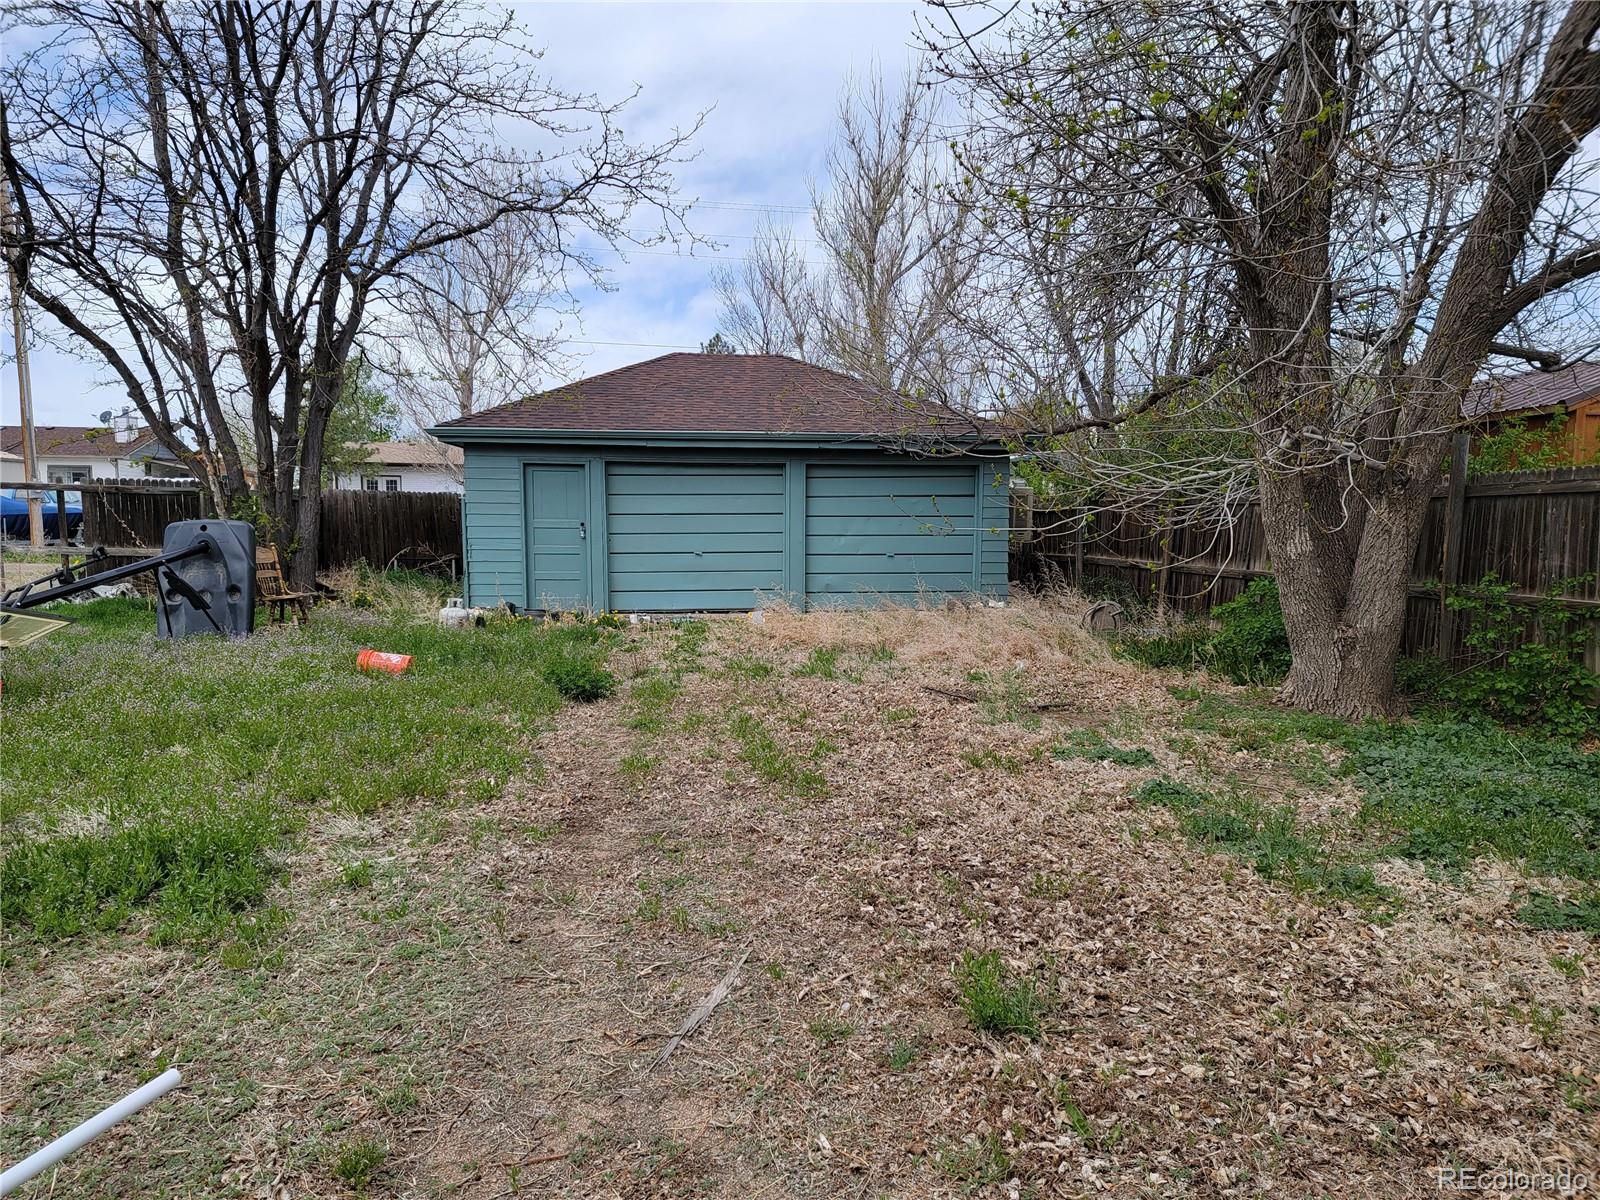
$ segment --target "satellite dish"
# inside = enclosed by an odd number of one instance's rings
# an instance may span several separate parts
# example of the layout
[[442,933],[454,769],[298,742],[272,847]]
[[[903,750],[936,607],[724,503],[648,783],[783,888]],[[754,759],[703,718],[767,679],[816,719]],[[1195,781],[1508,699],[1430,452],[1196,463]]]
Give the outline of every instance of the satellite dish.
[[109,423],[113,415],[110,409],[98,414],[98,420],[101,424],[105,424]]

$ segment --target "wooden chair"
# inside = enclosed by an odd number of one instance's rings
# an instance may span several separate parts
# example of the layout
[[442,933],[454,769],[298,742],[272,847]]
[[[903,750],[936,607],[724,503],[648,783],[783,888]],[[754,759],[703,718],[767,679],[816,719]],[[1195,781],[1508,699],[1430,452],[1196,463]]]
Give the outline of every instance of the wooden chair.
[[257,544],[255,559],[255,577],[258,602],[267,607],[269,615],[269,624],[274,622],[283,623],[287,621],[287,610],[291,605],[297,609],[301,620],[309,620],[311,603],[315,597],[313,593],[290,591],[284,578],[280,558],[275,546]]

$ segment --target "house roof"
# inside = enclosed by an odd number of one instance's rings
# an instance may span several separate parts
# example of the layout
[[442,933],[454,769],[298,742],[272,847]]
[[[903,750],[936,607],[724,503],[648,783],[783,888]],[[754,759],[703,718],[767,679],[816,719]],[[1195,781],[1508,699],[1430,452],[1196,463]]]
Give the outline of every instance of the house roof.
[[1600,362],[1583,362],[1555,370],[1529,370],[1513,376],[1485,381],[1469,390],[1462,400],[1462,416],[1472,419],[1559,408],[1570,411],[1585,402],[1600,396]]
[[453,431],[484,430],[621,433],[816,435],[878,438],[933,434],[948,437],[990,435],[987,424],[937,404],[888,393],[864,382],[784,355],[672,353],[604,373],[438,426],[445,438]]
[[[132,441],[118,442],[111,428],[102,426],[92,427],[49,425],[35,425],[35,444],[37,454],[44,457],[105,458],[127,458],[154,439],[149,428],[138,428]],[[0,425],[0,449],[20,454],[23,438],[21,425]]]
[[446,464],[460,466],[463,460],[463,451],[457,447],[405,441],[381,441],[363,444],[364,462],[377,465],[439,467]]

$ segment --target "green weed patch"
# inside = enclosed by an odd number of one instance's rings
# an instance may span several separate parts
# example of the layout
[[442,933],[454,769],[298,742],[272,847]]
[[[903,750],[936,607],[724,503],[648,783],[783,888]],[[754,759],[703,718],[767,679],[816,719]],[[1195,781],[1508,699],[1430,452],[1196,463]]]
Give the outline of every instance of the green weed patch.
[[1157,760],[1149,750],[1141,747],[1120,747],[1108,741],[1097,731],[1086,729],[1077,729],[1072,731],[1051,749],[1052,756],[1058,759],[1081,759],[1110,762],[1117,765],[1133,767],[1154,767]]
[[1213,625],[1194,621],[1159,634],[1121,633],[1112,639],[1112,647],[1119,655],[1153,667],[1207,670],[1239,684],[1269,684],[1281,679],[1290,667],[1290,655],[1276,581],[1269,577],[1252,580],[1237,598],[1215,607],[1209,616]]
[[[245,640],[158,641],[150,606],[140,601],[104,600],[70,607],[72,629],[9,654],[6,666],[6,784],[0,810],[5,829],[3,911],[8,924],[51,939],[119,926],[141,907],[151,909],[157,939],[219,934],[244,910],[260,902],[273,875],[273,850],[319,807],[365,814],[400,800],[471,801],[494,796],[531,757],[531,736],[562,699],[547,670],[552,663],[582,662],[603,672],[604,635],[592,628],[545,628],[522,622],[450,631],[393,613],[321,610],[306,627],[265,630]],[[362,674],[355,666],[357,650],[368,646],[413,656],[412,669],[400,676]]]
[[1292,805],[1265,805],[1247,796],[1217,795],[1164,777],[1147,782],[1136,794],[1141,803],[1172,811],[1182,832],[1200,845],[1248,861],[1262,877],[1286,884],[1297,891],[1318,893],[1351,901],[1363,907],[1380,908],[1394,903],[1392,894],[1376,882],[1371,870],[1350,856],[1332,851],[1322,830],[1300,820]]
[[1531,892],[1518,911],[1518,918],[1525,924],[1536,929],[1551,931],[1578,931],[1600,938],[1600,890],[1592,890],[1571,899],[1565,899],[1541,892]]
[[1269,693],[1261,691],[1228,695],[1193,687],[1175,687],[1170,690],[1174,698],[1193,703],[1181,719],[1185,728],[1222,737],[1234,748],[1251,751],[1272,750],[1299,742],[1318,742],[1342,745],[1352,728],[1349,723],[1337,718],[1273,704]]
[[730,725],[731,731],[740,744],[740,757],[755,770],[760,777],[776,785],[787,794],[803,798],[812,798],[824,795],[827,790],[826,780],[821,773],[805,765],[804,761],[783,748],[761,720],[751,713],[743,712],[734,716]]
[[1363,819],[1396,832],[1398,854],[1457,867],[1481,853],[1526,862],[1533,871],[1600,880],[1600,756],[1561,742],[1516,735],[1485,722],[1427,721],[1364,726],[1344,738],[1349,754],[1343,770],[1364,790]]
[[280,832],[262,805],[253,810],[209,814],[201,818],[143,824],[101,835],[81,834],[23,843],[5,857],[0,912],[6,921],[26,924],[40,937],[57,938],[121,926],[136,908],[153,905],[158,942],[224,931],[239,913],[260,902],[275,872],[269,862]]
[[1041,1018],[1047,1006],[1046,998],[1037,981],[1031,977],[1013,975],[1005,966],[998,952],[981,953],[966,952],[955,971],[964,1010],[976,1029],[1002,1034],[1018,1034],[1036,1040],[1041,1034]]

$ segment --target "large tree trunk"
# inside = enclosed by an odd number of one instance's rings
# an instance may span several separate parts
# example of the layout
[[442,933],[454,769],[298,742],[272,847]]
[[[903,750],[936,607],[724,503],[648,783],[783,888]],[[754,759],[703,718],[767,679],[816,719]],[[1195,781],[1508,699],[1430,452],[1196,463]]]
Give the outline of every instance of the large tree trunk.
[[1350,504],[1367,506],[1357,539],[1345,541],[1348,529],[1336,526],[1308,500],[1321,481],[1313,474],[1265,475],[1261,487],[1263,525],[1278,585],[1293,664],[1279,694],[1286,704],[1353,720],[1396,715],[1399,707],[1394,692],[1394,670],[1404,630],[1412,564],[1435,478],[1415,479],[1370,497],[1351,496]]
[[343,360],[328,356],[328,365],[313,373],[307,387],[304,431],[297,447],[298,459],[296,465],[297,485],[293,492],[292,519],[285,522],[285,534],[292,540],[294,551],[287,576],[296,590],[314,590],[320,551],[320,515],[322,500],[324,455],[329,419],[343,388]]
[[295,508],[295,521],[292,532],[295,550],[288,574],[289,581],[296,590],[311,591],[316,587],[316,572],[320,551],[320,513],[322,497],[319,483],[308,488],[302,487],[297,496]]

